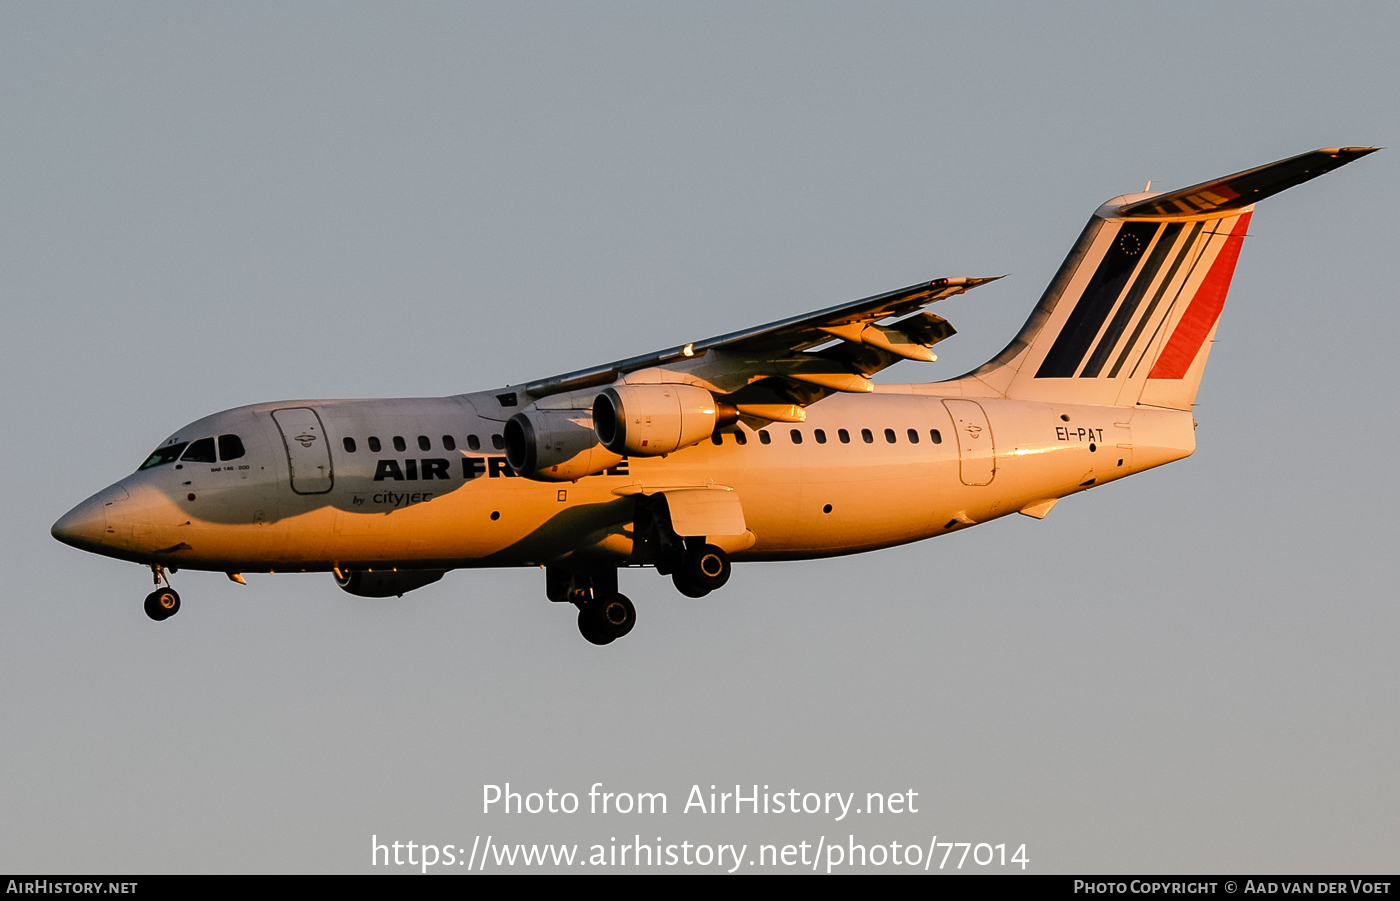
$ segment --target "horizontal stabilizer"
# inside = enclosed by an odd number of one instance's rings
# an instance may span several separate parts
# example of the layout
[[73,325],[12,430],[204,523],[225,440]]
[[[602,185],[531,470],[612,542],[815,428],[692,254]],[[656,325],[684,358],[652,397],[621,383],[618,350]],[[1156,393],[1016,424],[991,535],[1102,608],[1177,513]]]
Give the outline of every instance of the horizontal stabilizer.
[[1118,210],[1117,216],[1132,219],[1190,216],[1238,209],[1321,175],[1380,149],[1376,147],[1347,147],[1343,148],[1324,148],[1131,204]]

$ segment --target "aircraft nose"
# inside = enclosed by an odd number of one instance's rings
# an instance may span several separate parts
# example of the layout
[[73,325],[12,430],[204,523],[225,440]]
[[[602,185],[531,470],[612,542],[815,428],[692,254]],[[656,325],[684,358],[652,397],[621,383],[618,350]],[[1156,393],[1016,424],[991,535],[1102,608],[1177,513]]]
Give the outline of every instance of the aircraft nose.
[[94,550],[101,546],[107,527],[106,509],[113,504],[125,499],[130,495],[119,485],[113,485],[76,506],[52,525],[51,532],[54,538],[66,544],[85,550]]

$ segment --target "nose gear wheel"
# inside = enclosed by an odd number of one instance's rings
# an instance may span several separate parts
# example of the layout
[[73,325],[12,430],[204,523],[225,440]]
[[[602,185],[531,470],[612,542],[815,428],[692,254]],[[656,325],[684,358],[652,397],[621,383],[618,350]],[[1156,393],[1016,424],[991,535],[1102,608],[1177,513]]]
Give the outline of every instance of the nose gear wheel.
[[178,612],[180,608],[180,597],[172,588],[163,587],[149,594],[144,601],[144,610],[148,617],[155,621],[163,621]]

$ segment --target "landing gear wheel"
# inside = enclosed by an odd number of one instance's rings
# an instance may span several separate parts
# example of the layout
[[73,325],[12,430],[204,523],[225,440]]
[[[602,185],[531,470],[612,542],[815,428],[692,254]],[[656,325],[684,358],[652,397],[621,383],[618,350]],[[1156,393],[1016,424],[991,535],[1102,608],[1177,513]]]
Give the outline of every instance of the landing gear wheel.
[[619,593],[601,602],[595,602],[599,608],[597,614],[605,633],[610,635],[613,639],[624,637],[633,629],[636,619],[635,607],[628,597]]
[[148,617],[155,621],[163,621],[178,612],[180,608],[180,597],[172,588],[165,587],[157,589],[147,596],[144,602],[144,609]]
[[579,631],[589,641],[595,644],[604,645],[628,634],[635,624],[636,614],[634,605],[625,595],[615,594],[605,599],[596,599],[581,606],[578,619]]
[[595,609],[591,604],[586,604],[580,607],[578,617],[578,628],[583,637],[592,644],[599,645],[605,645],[610,643],[614,640],[613,636],[604,633]]
[[701,597],[724,586],[730,577],[732,567],[727,554],[721,549],[711,544],[707,544],[686,552],[680,568],[673,574],[673,581],[679,591],[690,597]]
[[672,581],[677,590],[684,595],[691,598],[700,598],[704,597],[710,593],[710,589],[701,587],[693,584],[687,579],[686,575],[683,571],[679,570],[672,574]]

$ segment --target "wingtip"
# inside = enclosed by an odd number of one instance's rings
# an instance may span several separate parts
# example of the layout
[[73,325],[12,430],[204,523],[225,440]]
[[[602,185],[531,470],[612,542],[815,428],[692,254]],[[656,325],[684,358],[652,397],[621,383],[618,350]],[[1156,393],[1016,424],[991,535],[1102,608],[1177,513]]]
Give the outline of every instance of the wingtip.
[[1006,277],[1006,274],[992,277],[971,277],[941,278],[932,280],[929,284],[933,288],[950,287],[961,287],[965,289],[973,288]]

